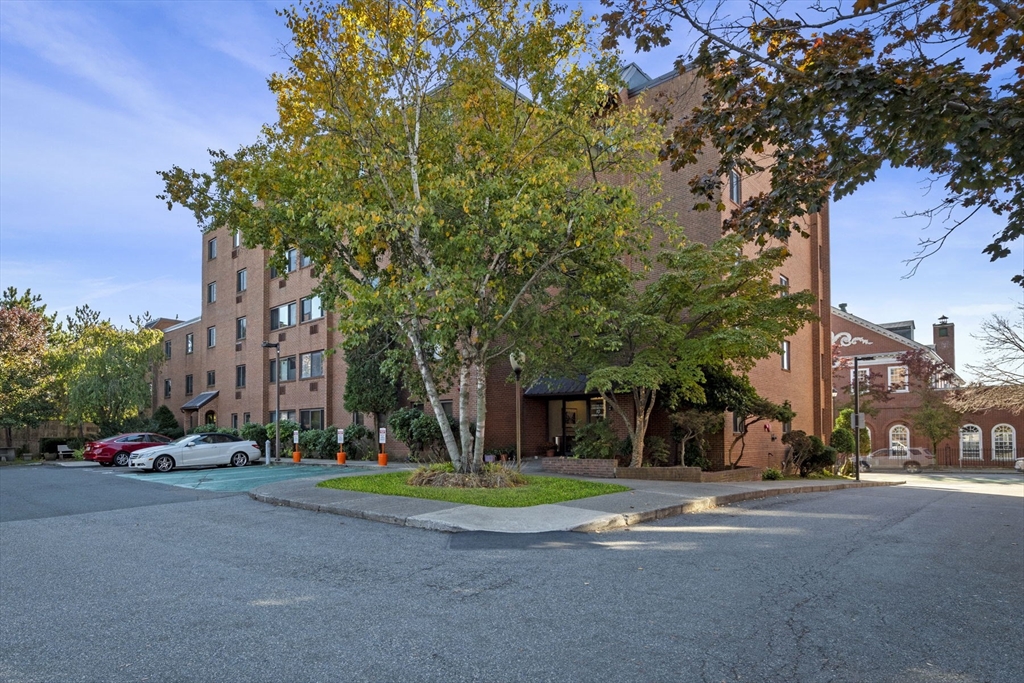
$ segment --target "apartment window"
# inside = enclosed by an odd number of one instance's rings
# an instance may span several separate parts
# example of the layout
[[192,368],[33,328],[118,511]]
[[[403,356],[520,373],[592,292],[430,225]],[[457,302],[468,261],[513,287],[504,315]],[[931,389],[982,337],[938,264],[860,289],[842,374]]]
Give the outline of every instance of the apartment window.
[[303,429],[323,429],[324,421],[324,409],[311,409],[309,410],[299,410],[300,417],[298,422]]
[[185,338],[186,354],[192,354],[194,350],[194,333],[188,333]]
[[909,391],[908,370],[908,366],[892,366],[888,368],[888,389],[890,392],[905,393]]
[[729,171],[729,197],[733,202],[738,204],[742,202],[742,180],[738,172],[734,169]]
[[352,425],[364,425],[364,419],[362,413],[358,412],[352,412]]
[[171,396],[171,379],[164,379],[164,398],[168,400]]
[[207,328],[207,337],[208,347],[212,348],[216,346],[216,330],[215,325]]
[[251,421],[251,416],[249,412],[245,412],[244,414],[243,412],[243,424],[249,424]]
[[190,374],[185,376],[185,395],[189,396],[193,395],[194,391],[193,382],[193,375]]
[[231,417],[231,428],[236,429],[238,428],[238,415],[232,412]]
[[889,436],[889,445],[890,457],[905,457],[908,455],[909,443],[909,428],[903,425],[895,425],[890,429]]
[[453,401],[449,400],[445,401],[441,401],[442,409],[443,411],[449,418],[454,417],[453,405]]
[[311,258],[309,255],[303,254],[300,260],[300,268],[310,267],[311,263]]
[[216,300],[216,293],[217,291],[216,286],[216,282],[212,282],[208,284],[207,299],[208,303],[214,303]]
[[292,302],[271,309],[270,322],[270,329],[274,330],[295,325],[296,303]]
[[216,375],[215,371],[211,370],[207,372],[207,377],[206,381],[207,383],[207,387],[215,386],[216,382]]
[[781,368],[785,371],[789,371],[791,368],[791,359],[790,355],[791,349],[790,341],[783,341],[781,351]]
[[738,413],[733,413],[733,433],[737,434],[741,434],[746,432],[746,427],[745,422],[746,416],[742,414]]
[[240,234],[237,230],[232,233],[232,247],[237,248],[241,246],[241,239]]
[[243,292],[247,290],[247,269],[242,269],[236,272],[236,288],[237,292]]
[[779,281],[779,285],[783,288],[784,294],[789,294],[790,285],[789,278],[780,274]]
[[213,238],[208,241],[208,260],[214,260],[217,256],[217,238]]
[[244,388],[246,385],[246,365],[242,364],[236,366],[236,388]]
[[323,317],[323,313],[320,296],[311,296],[301,300],[301,321],[304,322]]
[[[296,379],[296,360],[294,356],[281,358],[281,381],[291,381]],[[277,381],[277,364],[276,360],[270,360],[270,366],[269,381],[272,383]]]
[[242,340],[246,338],[247,326],[247,318],[244,316],[236,319],[236,340]]
[[285,272],[289,273],[296,270],[297,260],[297,250],[293,248],[288,250],[285,252],[286,270]]
[[170,359],[171,357],[172,344],[171,341],[165,341],[164,348],[165,358]]
[[317,351],[300,355],[300,378],[304,379],[323,376],[323,351]]
[[[281,413],[281,421],[295,421],[295,410],[282,410]],[[276,411],[270,411],[269,415],[269,419],[268,423],[271,423],[275,421]],[[281,441],[284,441],[283,437]]]

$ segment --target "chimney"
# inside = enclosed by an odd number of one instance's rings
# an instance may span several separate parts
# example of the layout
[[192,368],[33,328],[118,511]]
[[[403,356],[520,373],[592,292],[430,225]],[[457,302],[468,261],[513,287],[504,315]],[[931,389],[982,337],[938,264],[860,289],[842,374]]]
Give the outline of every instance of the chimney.
[[846,311],[847,313],[847,303],[840,303],[838,306],[841,311],[845,313]]
[[954,324],[950,322],[946,316],[941,316],[936,324],[933,324],[933,342],[935,350],[942,359],[948,364],[951,369],[956,370],[955,361],[955,328]]

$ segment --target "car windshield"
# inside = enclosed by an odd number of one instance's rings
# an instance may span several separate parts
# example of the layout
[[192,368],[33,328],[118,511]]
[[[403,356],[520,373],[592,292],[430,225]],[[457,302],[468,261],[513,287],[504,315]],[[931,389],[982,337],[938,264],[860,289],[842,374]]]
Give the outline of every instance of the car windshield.
[[188,434],[172,442],[176,444],[183,443],[193,439],[200,435],[194,434]]

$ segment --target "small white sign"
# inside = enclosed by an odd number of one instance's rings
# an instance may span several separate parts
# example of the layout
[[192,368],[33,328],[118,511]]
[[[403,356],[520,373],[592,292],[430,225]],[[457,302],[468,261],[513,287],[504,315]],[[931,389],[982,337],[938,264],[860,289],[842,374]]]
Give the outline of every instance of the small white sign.
[[386,444],[386,428],[382,427],[379,430],[378,440],[379,444]]
[[337,437],[339,445],[344,443],[344,429],[338,429],[337,432]]
[[299,431],[294,429],[293,434],[293,443],[297,445],[299,442]]
[[853,430],[861,429],[866,427],[865,413],[855,413],[851,415],[851,425]]

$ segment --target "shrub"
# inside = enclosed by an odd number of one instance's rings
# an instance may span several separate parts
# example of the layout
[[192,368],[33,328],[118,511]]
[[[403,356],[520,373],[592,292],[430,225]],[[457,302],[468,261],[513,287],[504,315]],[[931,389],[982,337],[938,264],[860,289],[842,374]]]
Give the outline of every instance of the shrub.
[[[448,457],[443,441],[443,437],[440,425],[434,415],[429,415],[416,408],[405,408],[397,411],[391,416],[388,423],[396,439],[406,444],[410,450],[410,462],[444,462]],[[448,415],[448,421],[453,431],[458,431],[458,421]]]
[[267,431],[265,427],[257,423],[247,423],[242,425],[239,431],[240,438],[256,442],[259,448],[263,449],[267,440]]
[[300,432],[300,446],[305,456],[314,458],[331,459],[335,458],[338,450],[337,435],[337,429],[333,427],[320,430],[307,430]]
[[174,414],[166,405],[161,405],[154,413],[151,419],[151,428],[153,432],[164,435],[170,438],[175,439],[182,437],[185,434]]
[[844,461],[842,465],[839,470],[839,475],[846,477],[850,477],[854,476],[855,472],[855,460],[851,457],[847,457]]
[[345,451],[348,458],[355,460],[370,459],[374,451],[372,447],[373,443],[372,439],[373,435],[372,431],[364,425],[357,424],[353,424],[345,429]]
[[219,432],[219,428],[214,424],[201,424],[191,429],[187,432],[191,434],[206,433],[215,433]]
[[[280,440],[282,453],[290,453],[292,449],[292,433],[300,428],[299,424],[290,420],[280,420]],[[273,443],[275,440],[275,424],[272,422],[266,425],[267,437]]]
[[481,472],[472,474],[456,473],[452,464],[448,463],[434,463],[417,469],[410,477],[407,483],[411,486],[429,486],[455,488],[507,488],[525,485],[528,483],[526,477],[512,467],[500,463],[486,464]]
[[600,420],[593,422],[577,426],[573,449],[573,457],[584,459],[605,459],[613,457],[616,448],[618,444],[618,439],[607,420]]
[[775,468],[770,467],[763,470],[762,475],[762,480],[780,480],[784,477],[781,471]]
[[645,441],[646,450],[645,459],[645,463],[649,463],[652,466],[667,466],[670,458],[670,450],[666,440],[658,436],[650,436]]

